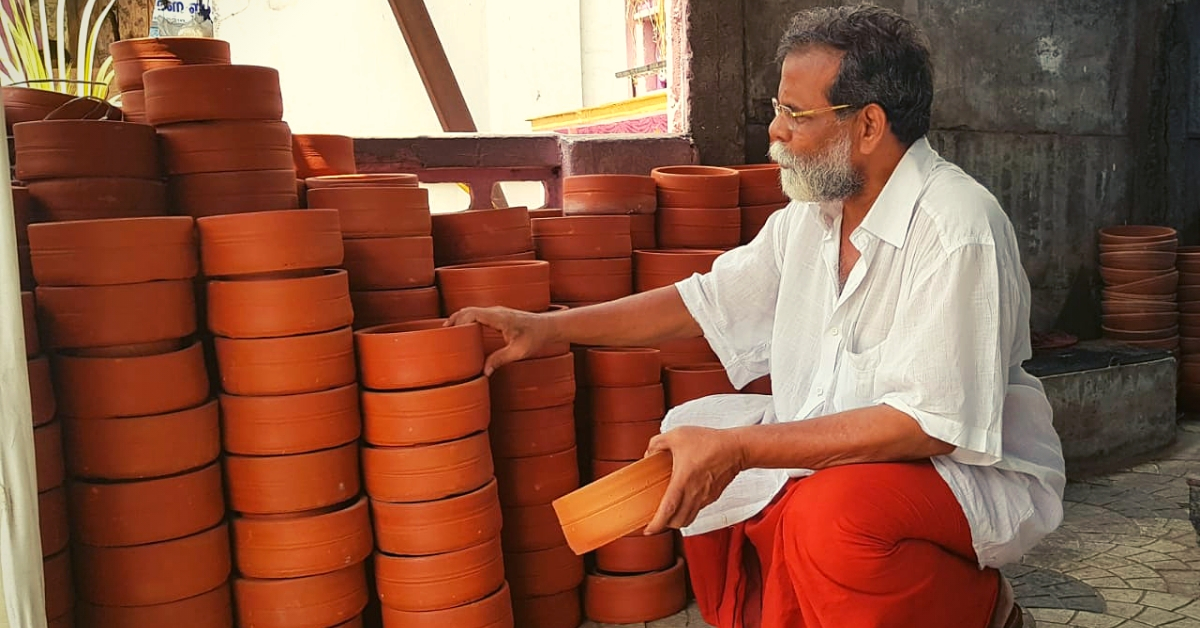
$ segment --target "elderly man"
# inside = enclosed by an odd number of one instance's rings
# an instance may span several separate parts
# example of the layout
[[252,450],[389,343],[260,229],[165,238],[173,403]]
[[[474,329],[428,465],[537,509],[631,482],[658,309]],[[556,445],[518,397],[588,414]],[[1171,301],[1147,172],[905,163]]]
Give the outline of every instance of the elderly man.
[[551,314],[532,314],[501,309],[470,309],[457,313],[450,323],[478,322],[501,330],[510,344],[491,356],[487,370],[528,355],[547,342],[639,346],[704,335],[737,387],[770,373],[774,396],[721,394],[674,408],[649,448],[673,454],[673,479],[647,533],[680,527],[698,604],[706,620],[722,628],[1010,628],[1023,624],[1010,588],[995,568],[1016,560],[1061,522],[1065,468],[1044,390],[1020,365],[1030,356],[1030,292],[1011,225],[992,194],[933,150],[927,140],[933,89],[929,50],[916,25],[894,12],[871,6],[814,9],[796,15],[780,43],[782,70],[771,133],[771,157],[780,164],[783,187],[794,202],[774,215],[754,242],[719,256],[710,273],[615,302]]

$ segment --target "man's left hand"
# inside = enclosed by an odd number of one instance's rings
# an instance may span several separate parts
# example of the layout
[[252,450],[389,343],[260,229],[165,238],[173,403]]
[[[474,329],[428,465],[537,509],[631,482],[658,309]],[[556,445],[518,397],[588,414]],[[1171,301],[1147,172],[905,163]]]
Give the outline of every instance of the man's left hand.
[[666,450],[671,452],[673,460],[672,476],[665,494],[655,515],[645,530],[646,535],[659,533],[669,528],[681,528],[690,524],[702,508],[715,501],[743,468],[743,459],[734,431],[687,426],[675,428],[650,440],[647,455]]

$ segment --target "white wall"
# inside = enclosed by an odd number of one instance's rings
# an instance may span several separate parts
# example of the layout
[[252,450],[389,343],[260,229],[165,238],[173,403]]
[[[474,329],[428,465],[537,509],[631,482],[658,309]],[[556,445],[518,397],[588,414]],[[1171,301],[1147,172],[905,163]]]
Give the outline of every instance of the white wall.
[[616,78],[614,74],[628,68],[625,1],[621,0],[580,0],[583,89],[583,106],[590,107],[627,99],[633,95],[629,80]]

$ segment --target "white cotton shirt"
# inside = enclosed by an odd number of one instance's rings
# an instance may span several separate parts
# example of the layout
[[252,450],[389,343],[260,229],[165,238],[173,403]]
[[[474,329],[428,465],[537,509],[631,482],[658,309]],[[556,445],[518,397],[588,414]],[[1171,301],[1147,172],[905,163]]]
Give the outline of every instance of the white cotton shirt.
[[[940,157],[923,137],[909,148],[860,226],[849,237],[861,255],[839,293],[838,268],[841,203],[792,203],[771,217],[755,241],[719,256],[709,273],[684,279],[675,286],[737,388],[770,373],[774,395],[720,395],[699,399],[673,409],[664,420],[663,431],[682,424],[721,428],[802,420],[884,403],[908,414],[931,436],[955,446],[955,452],[931,460],[963,507],[981,567],[1013,563],[1061,523],[1065,479],[1061,443],[1051,424],[1052,411],[1039,381],[1024,371],[1021,364],[1031,356],[1029,321],[1031,293],[1012,227],[993,195],[960,169]],[[762,511],[790,477],[809,475],[813,471],[753,469],[740,473],[717,501],[703,509],[684,534],[700,534],[743,521]]]

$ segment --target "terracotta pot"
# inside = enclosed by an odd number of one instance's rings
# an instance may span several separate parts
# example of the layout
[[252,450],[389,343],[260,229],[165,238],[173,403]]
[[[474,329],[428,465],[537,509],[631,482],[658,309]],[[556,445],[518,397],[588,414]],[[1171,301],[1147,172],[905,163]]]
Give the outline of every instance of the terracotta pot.
[[624,387],[645,386],[660,383],[662,364],[659,350],[651,348],[633,348],[606,347],[586,349],[586,370],[589,383],[597,387]]
[[295,210],[299,205],[293,172],[289,170],[256,170],[252,171],[217,172],[177,175],[168,178],[170,202],[176,213],[198,217],[289,210]]
[[371,187],[365,186],[318,188],[307,194],[310,207],[321,207],[338,209],[343,238],[419,237],[432,235],[432,228],[427,189],[414,187],[388,186]]
[[49,359],[45,356],[39,356],[27,360],[27,370],[30,393],[32,421],[34,426],[44,425],[54,419],[57,407]]
[[555,260],[550,266],[550,287],[551,297],[554,302],[603,302],[618,299],[632,294],[632,264],[629,257],[610,259],[571,259]]
[[246,339],[214,338],[223,389],[230,395],[288,395],[320,391],[347,385],[355,381],[354,345],[351,328],[345,327],[329,332],[279,338]]
[[767,375],[751,382],[739,391],[740,393],[747,394],[772,395],[773,393],[771,377]]
[[142,124],[147,124],[145,112],[145,100],[144,91],[140,90],[127,90],[121,92],[121,103],[120,107],[125,121]]
[[483,371],[482,342],[478,324],[473,324],[447,327],[443,318],[370,327],[355,332],[355,342],[358,353],[363,387],[378,390],[395,390],[436,386],[471,379]]
[[205,275],[212,277],[221,277],[286,272],[319,270],[340,265],[343,259],[343,250],[336,210],[287,210],[205,217],[196,221],[200,235],[202,268]]
[[120,40],[112,43],[108,49],[113,58],[117,85],[121,92],[125,93],[129,90],[143,88],[142,75],[148,70],[181,65],[202,64],[230,64],[230,47],[227,41],[204,37],[170,37],[154,38],[146,37]]
[[80,287],[38,287],[36,293],[40,321],[47,336],[47,345],[55,349],[111,346],[150,343],[187,337],[196,331],[196,306],[192,282],[187,279],[130,284]]
[[657,248],[657,221],[654,214],[646,214],[642,215],[634,215],[630,217],[631,225],[631,242],[633,250],[649,250]]
[[660,433],[661,418],[647,421],[602,423],[598,422],[592,423],[592,452],[595,457],[606,460],[638,460],[644,456],[652,438]]
[[294,136],[292,140],[293,161],[299,178],[303,179],[311,177],[350,174],[356,173],[356,163],[353,138],[341,135],[315,134],[300,134]]
[[44,559],[62,551],[67,547],[70,537],[66,492],[62,487],[57,487],[42,493],[38,493],[38,516],[42,555]]
[[459,440],[429,445],[387,448],[364,447],[362,451],[363,459],[363,475],[368,495],[377,501],[410,503],[437,500],[473,491],[485,485],[492,478],[494,470],[487,433],[478,433]]
[[563,217],[564,213],[562,208],[558,208],[542,207],[544,208],[529,209],[528,212],[531,220],[542,218],[554,218]]
[[37,325],[36,306],[33,292],[23,291],[21,295],[23,330],[24,341],[26,357],[31,359],[40,353],[41,347]]
[[61,486],[65,479],[65,469],[63,457],[62,421],[53,421],[43,425],[35,427],[33,431],[36,484],[39,493]]
[[578,554],[586,553],[645,527],[653,517],[665,492],[671,475],[672,459],[669,452],[659,452],[636,462],[555,500],[553,504],[571,549]]
[[10,187],[14,213],[17,243],[27,245],[29,244],[27,231],[31,224],[42,222],[45,220],[39,207],[26,187],[14,185]]
[[159,180],[124,178],[88,178],[49,179],[28,182],[29,194],[35,199],[45,219],[49,221],[63,221],[156,216],[168,214],[167,186]]
[[301,578],[271,579],[234,578],[233,585],[239,626],[258,628],[324,628],[341,625],[359,615],[368,603],[366,563],[360,562],[334,572]]
[[504,527],[502,533],[502,542],[505,552],[530,552],[549,549],[567,543],[551,503],[532,506],[503,508]]
[[544,312],[550,307],[550,263],[543,261],[515,261],[511,262],[493,262],[442,267],[437,269],[436,274],[439,290],[443,303],[443,310],[449,314],[467,307],[503,306],[533,312]]
[[1112,329],[1134,332],[1142,332],[1168,328],[1179,323],[1179,315],[1175,313],[1151,313],[1149,314],[1104,314],[1101,319],[1103,326]]
[[513,598],[513,613],[516,626],[544,628],[577,628],[583,622],[581,606],[580,589],[576,588],[546,596]]
[[343,264],[349,273],[351,287],[355,290],[381,290],[415,288],[431,286],[434,282],[433,241],[432,237],[385,237],[375,238],[348,239],[344,241],[345,258]]
[[1123,245],[1153,242],[1159,242],[1177,239],[1177,233],[1175,229],[1163,226],[1141,225],[1119,225],[1099,229],[1099,240],[1101,244],[1112,244]]
[[232,520],[233,547],[238,569],[243,576],[250,578],[297,578],[333,572],[364,561],[371,553],[373,545],[367,499],[363,497],[343,508],[293,515],[265,517],[239,517]]
[[54,110],[71,101],[73,97],[67,94],[41,89],[13,86],[3,86],[0,90],[3,100],[4,116],[7,128],[8,135],[12,136],[12,129],[15,124],[23,122],[41,121]]
[[786,203],[782,204],[774,204],[745,206],[741,207],[741,230],[740,243],[746,244],[752,241],[762,230],[770,216],[786,207]]
[[664,207],[657,214],[657,239],[660,246],[669,249],[726,249],[738,246],[741,239],[741,208],[686,208]]
[[505,563],[498,535],[480,544],[460,550],[441,554],[424,556],[397,556],[378,554],[375,559],[376,580],[382,604],[386,607],[407,611],[428,611],[452,608],[482,600],[505,584]]
[[1158,329],[1143,331],[1128,331],[1102,326],[1103,337],[1126,342],[1138,342],[1166,340],[1178,336],[1179,332],[1179,326],[1175,325]]
[[570,353],[554,357],[524,360],[508,364],[496,370],[489,381],[493,411],[507,411],[530,410],[559,406],[572,403],[575,395],[574,358]]
[[1182,272],[1187,273],[1200,273],[1200,259],[1190,258],[1192,259],[1179,257],[1176,263],[1176,268]]
[[56,617],[69,616],[75,603],[75,597],[72,579],[72,563],[69,550],[65,550],[55,555],[47,558],[43,562],[43,574],[45,598],[45,608],[47,617]]
[[1173,252],[1151,251],[1120,251],[1100,254],[1099,259],[1102,267],[1117,270],[1140,271],[1167,271],[1175,269],[1176,256]]
[[1169,301],[1135,300],[1120,300],[1116,301],[1102,300],[1101,304],[1102,314],[1139,314],[1164,313],[1186,311],[1189,305],[1185,303],[1181,304]]
[[639,386],[613,387],[594,387],[591,391],[591,418],[596,423],[628,423],[650,421],[659,421],[665,416],[666,410],[663,384],[656,383]]
[[634,268],[634,287],[636,292],[644,292],[660,287],[672,285],[697,273],[702,274],[709,272],[714,261],[723,252],[715,250],[677,250],[635,251],[633,258]]
[[220,430],[218,403],[214,400],[199,406],[178,412],[130,418],[85,419],[65,418],[65,457],[72,477],[101,480],[129,480],[168,476],[205,466],[217,458],[220,452]]
[[224,394],[220,396],[224,450],[232,454],[268,456],[307,453],[335,447],[356,441],[361,431],[357,386],[350,384],[339,388],[304,394],[277,396],[240,396]]
[[497,458],[495,473],[498,482],[501,505],[507,508],[539,505],[549,503],[579,487],[577,451],[573,448],[549,455],[518,458]]
[[523,598],[550,595],[576,589],[582,584],[584,577],[584,567],[583,558],[573,553],[567,545],[563,544],[549,549],[523,553],[509,553],[504,555],[505,572],[514,598]]
[[575,428],[574,405],[569,403],[564,405],[532,410],[500,412],[494,413],[489,431],[493,455],[498,457],[515,458],[546,455],[575,447]]
[[[16,155],[16,177],[26,182],[44,179],[82,177],[119,177],[143,179],[158,179],[161,175],[155,129],[149,125],[103,120],[49,120],[37,122],[27,122],[14,125],[13,132]],[[120,159],[113,159],[112,155],[120,155]]]
[[1157,278],[1174,271],[1174,265],[1172,265],[1169,270],[1164,271],[1160,270],[1122,270],[1101,266],[1099,270],[1102,277],[1107,285],[1117,287],[1127,284]]
[[105,547],[131,546],[172,540],[195,534],[212,527],[224,518],[225,510],[220,466],[214,463],[199,470],[165,478],[130,482],[73,482],[70,487],[73,535],[76,541],[90,546]]
[[643,573],[668,569],[676,562],[674,532],[668,531],[646,537],[640,530],[632,534],[625,536],[597,549],[595,555],[597,569],[604,572],[617,574],[628,573]]
[[210,281],[207,286],[207,326],[214,334],[231,338],[270,338],[324,332],[351,325],[354,316],[349,295],[347,271],[342,270],[328,270],[321,274],[308,277],[254,280]]
[[700,207],[729,208],[738,207],[740,178],[738,172],[727,168],[708,166],[682,165],[658,167],[652,170],[651,175],[657,184],[658,205],[659,209],[670,207]]
[[223,583],[217,588],[194,597],[159,605],[131,607],[97,606],[81,600],[76,608],[81,624],[95,628],[160,628],[167,625],[176,628],[233,628],[233,609],[229,584]]
[[656,184],[653,178],[645,176],[609,174],[567,176],[563,178],[563,213],[567,215],[590,214],[653,214],[657,206]]
[[599,574],[588,574],[584,589],[584,603],[585,615],[593,621],[602,623],[625,624],[648,622],[667,617],[684,609],[687,605],[687,582],[683,559],[678,559],[672,567],[663,571],[631,576],[610,576]]
[[215,122],[199,122],[161,126],[156,129],[160,140],[164,165],[168,174],[175,175],[238,171],[271,170],[291,170],[293,163],[290,128],[285,122],[262,120],[223,120]]
[[30,257],[30,251],[28,245],[17,245],[17,252],[18,261],[19,289],[22,291],[34,291],[36,284],[32,272],[32,266]]
[[90,286],[190,279],[198,273],[197,243],[192,219],[188,217],[163,217],[91,220],[35,224],[29,230],[31,257],[35,278],[40,286]]
[[1172,298],[1175,294],[1179,285],[1180,274],[1177,270],[1169,273],[1161,274],[1156,276],[1127,283],[1123,283],[1117,286],[1113,286],[1113,290],[1131,295],[1158,296],[1168,299]]
[[339,504],[356,497],[359,491],[358,443],[351,443],[336,448],[309,453],[283,456],[225,456],[229,508],[239,513],[262,515],[299,513]]
[[372,501],[371,507],[375,525],[375,536],[380,550],[389,554],[411,556],[435,555],[465,549],[493,538],[501,532],[502,520],[496,481],[490,478],[483,487],[464,494],[437,500],[409,503],[399,503]]
[[[215,589],[227,580],[231,570],[228,527],[222,524],[199,534],[164,542],[127,547],[95,547],[78,543],[73,549],[79,596],[90,603],[105,606],[146,606],[184,600]],[[187,565],[187,569],[179,569],[180,565]]]
[[1195,288],[1185,286],[1178,288],[1178,294],[1147,294],[1143,292],[1128,292],[1123,285],[1120,289],[1110,288],[1102,290],[1102,300],[1113,301],[1143,301],[1150,300],[1169,303],[1175,302],[1177,297],[1179,301],[1186,301],[1200,299],[1200,292]]
[[748,164],[728,167],[739,172],[739,204],[743,206],[787,203],[788,199],[783,191],[780,176],[780,168],[778,164]]
[[537,258],[550,260],[579,259],[628,258],[632,253],[632,241],[630,235],[630,220],[628,216],[572,216],[557,218],[543,218],[532,220],[531,226]]
[[697,364],[719,362],[718,358],[705,338],[699,337],[662,343],[658,347],[663,367],[670,367]]
[[273,68],[244,65],[205,64],[158,68],[147,71],[142,75],[147,121],[156,126],[184,122],[224,120],[281,120],[283,111],[278,72]]
[[351,291],[350,295],[355,317],[354,328],[359,329],[386,324],[431,319],[441,316],[439,291],[436,287],[400,290],[362,291]]
[[373,445],[387,447],[437,443],[454,440],[488,429],[490,418],[489,390],[486,378],[479,377],[460,384],[395,392],[375,392],[366,390],[362,392],[363,417],[365,441]]
[[418,175],[410,173],[356,173],[354,174],[346,174],[310,177],[305,179],[306,186],[311,190],[335,187],[367,187],[390,186],[417,187],[419,183]]
[[478,258],[472,262],[477,264],[482,263],[503,262],[526,261],[533,261],[537,259],[536,252],[532,250],[518,253]]
[[382,611],[384,628],[444,628],[452,626],[456,628],[514,628],[510,590],[505,582],[498,591],[476,602],[451,608],[433,611],[405,611],[383,606]]
[[472,210],[449,213],[441,213],[432,215],[432,228],[435,250],[435,259],[438,266],[443,266],[473,262],[486,258],[532,251],[533,245],[528,210],[523,206],[502,209]]
[[726,371],[720,363],[705,363],[701,364],[671,366],[665,369],[664,376],[667,394],[668,407],[675,407],[692,400],[707,396],[719,394],[733,394],[737,392],[730,382]]

